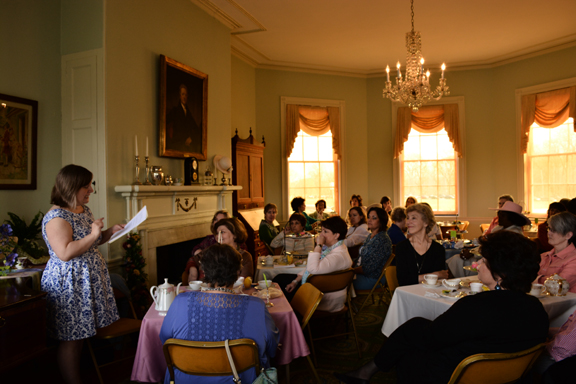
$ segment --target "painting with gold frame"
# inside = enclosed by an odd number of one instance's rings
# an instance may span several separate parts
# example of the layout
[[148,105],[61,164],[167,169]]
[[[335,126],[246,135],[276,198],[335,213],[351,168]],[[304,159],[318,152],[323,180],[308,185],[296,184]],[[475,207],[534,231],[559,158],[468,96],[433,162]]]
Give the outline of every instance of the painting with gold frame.
[[0,190],[35,190],[37,186],[37,140],[38,102],[36,101],[8,95],[0,94]]
[[179,158],[194,157],[200,160],[207,160],[207,113],[208,75],[161,54],[160,59],[160,96],[159,127],[159,156]]

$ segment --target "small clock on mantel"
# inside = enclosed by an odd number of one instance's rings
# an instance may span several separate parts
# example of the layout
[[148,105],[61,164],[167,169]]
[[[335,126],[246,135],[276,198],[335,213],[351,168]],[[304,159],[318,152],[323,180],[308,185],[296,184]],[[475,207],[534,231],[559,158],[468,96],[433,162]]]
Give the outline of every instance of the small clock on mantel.
[[198,160],[194,157],[189,157],[185,159],[185,185],[190,185],[199,183]]

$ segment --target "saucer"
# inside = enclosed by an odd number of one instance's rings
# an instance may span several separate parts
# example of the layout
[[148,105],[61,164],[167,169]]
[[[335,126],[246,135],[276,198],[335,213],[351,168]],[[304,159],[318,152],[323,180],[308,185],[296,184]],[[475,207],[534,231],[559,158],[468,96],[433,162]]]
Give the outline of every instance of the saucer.
[[538,298],[542,298],[548,296],[547,294],[543,293],[536,295],[534,295],[529,292],[528,291],[528,295],[534,296],[534,297]]
[[439,295],[447,299],[453,300],[457,300],[461,298],[462,297],[456,297],[456,296],[461,293],[457,291],[455,292],[451,292],[447,294],[443,291]]
[[436,288],[442,285],[441,282],[438,282],[434,285],[428,284],[424,281],[421,282],[421,283],[424,287],[429,288]]

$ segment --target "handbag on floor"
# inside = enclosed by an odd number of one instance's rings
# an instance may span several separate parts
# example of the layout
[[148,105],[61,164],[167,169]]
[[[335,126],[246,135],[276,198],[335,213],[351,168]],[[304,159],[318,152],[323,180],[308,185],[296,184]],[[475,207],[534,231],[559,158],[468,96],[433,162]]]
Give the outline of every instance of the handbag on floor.
[[[262,368],[260,373],[252,384],[278,384],[277,370],[273,367],[266,369]],[[234,377],[233,381],[237,384],[241,384],[241,380],[238,375],[230,350],[229,345],[229,341],[227,338],[225,341],[225,347],[228,358]]]

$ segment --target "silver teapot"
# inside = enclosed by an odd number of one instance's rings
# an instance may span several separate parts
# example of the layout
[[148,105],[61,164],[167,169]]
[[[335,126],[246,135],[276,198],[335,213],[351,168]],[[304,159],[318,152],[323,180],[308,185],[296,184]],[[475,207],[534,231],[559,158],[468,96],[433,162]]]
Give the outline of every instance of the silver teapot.
[[557,274],[554,274],[545,280],[544,285],[546,289],[547,294],[551,296],[565,296],[569,290],[570,286],[566,279]]

